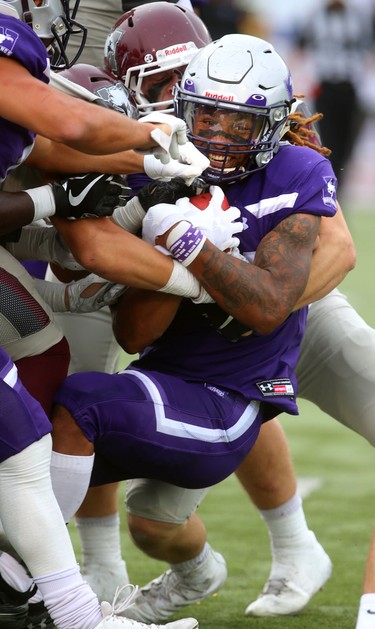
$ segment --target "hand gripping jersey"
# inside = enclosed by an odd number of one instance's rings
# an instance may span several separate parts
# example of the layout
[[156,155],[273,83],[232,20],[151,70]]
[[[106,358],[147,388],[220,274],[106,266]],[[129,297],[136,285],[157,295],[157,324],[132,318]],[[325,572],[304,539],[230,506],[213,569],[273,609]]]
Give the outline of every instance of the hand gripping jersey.
[[[49,83],[49,60],[45,46],[29,26],[17,19],[0,13],[0,57],[6,57],[16,60],[23,66],[36,78],[45,83]],[[34,143],[35,136],[33,132],[0,117],[0,181],[4,180],[8,172],[24,161],[31,151]]]
[[[297,384],[294,372],[305,327],[307,312],[306,308],[291,314],[288,319],[269,335],[260,335],[256,333],[242,337],[235,343],[228,341],[201,315],[200,307],[186,302],[181,307],[172,325],[158,341],[144,351],[140,359],[132,363],[133,367],[173,374],[193,382],[204,382],[209,386],[238,392],[249,400],[259,400],[267,404],[267,416],[272,417],[284,411],[293,414],[299,413],[296,404]],[[246,227],[240,235],[240,252],[251,262],[262,238],[288,216],[298,212],[326,216],[334,215],[336,211],[335,178],[329,161],[312,149],[282,143],[279,151],[265,169],[253,172],[249,177],[226,187],[225,192],[230,204],[240,209]]]

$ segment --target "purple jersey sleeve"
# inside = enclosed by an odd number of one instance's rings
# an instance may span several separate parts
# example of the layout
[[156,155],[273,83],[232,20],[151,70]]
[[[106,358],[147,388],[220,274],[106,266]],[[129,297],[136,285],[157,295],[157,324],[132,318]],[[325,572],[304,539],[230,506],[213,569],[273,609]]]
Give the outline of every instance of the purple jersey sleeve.
[[[45,83],[49,83],[49,61],[46,49],[40,39],[36,36],[31,27],[12,17],[0,14],[0,56],[15,60],[28,70],[32,76]],[[0,141],[1,145],[0,158],[0,181],[4,179],[9,170],[18,165],[26,158],[33,146],[35,135],[32,131],[0,117]],[[25,107],[27,107],[27,96],[25,96]]]

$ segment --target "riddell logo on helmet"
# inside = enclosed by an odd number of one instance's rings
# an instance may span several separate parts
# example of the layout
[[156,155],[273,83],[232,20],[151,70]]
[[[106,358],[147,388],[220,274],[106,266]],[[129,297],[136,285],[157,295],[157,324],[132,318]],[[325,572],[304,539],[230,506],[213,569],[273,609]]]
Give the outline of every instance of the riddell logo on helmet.
[[188,50],[188,48],[186,44],[181,44],[183,45],[179,45],[172,47],[174,48],[169,48],[165,49],[165,56],[169,56],[181,53],[182,52],[184,52]]
[[204,95],[205,96],[209,98],[216,99],[224,101],[233,102],[234,100],[234,96],[229,94],[227,94],[213,93],[207,90],[206,91]]

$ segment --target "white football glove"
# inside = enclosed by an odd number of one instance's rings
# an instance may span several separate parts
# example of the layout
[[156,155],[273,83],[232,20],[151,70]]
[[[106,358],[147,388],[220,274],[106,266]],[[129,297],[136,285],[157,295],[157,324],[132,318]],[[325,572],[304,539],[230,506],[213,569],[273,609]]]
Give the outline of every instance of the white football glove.
[[[210,192],[212,197],[206,209],[200,210],[192,204],[187,197],[178,200],[175,205],[163,203],[151,207],[143,220],[143,239],[154,245],[157,237],[163,234],[180,221],[187,221],[197,228],[216,246],[222,250],[229,249],[239,246],[239,240],[233,235],[242,232],[243,226],[239,208],[231,207],[224,211],[221,206],[224,198],[224,192],[217,186],[210,186]],[[171,247],[170,241],[167,249]]]
[[127,287],[107,281],[95,274],[91,274],[86,277],[77,281],[66,284],[42,280],[38,279],[34,279],[34,284],[40,294],[54,312],[73,312],[84,313],[97,311],[103,307],[115,303]]
[[107,281],[93,273],[84,278],[66,285],[67,294],[69,302],[68,310],[71,312],[81,312],[79,313],[92,312],[101,309],[102,307],[111,305],[117,301],[120,296],[124,293],[127,288],[126,286]]
[[153,112],[143,117],[138,120],[139,123],[165,124],[169,126],[172,132],[170,136],[159,128],[154,129],[150,135],[159,146],[146,153],[151,152],[165,164],[169,162],[171,158],[176,160],[180,160],[180,147],[187,142],[187,129],[186,124],[183,120],[169,114],[158,112]]
[[184,179],[187,185],[191,185],[194,179],[200,176],[205,169],[209,166],[209,160],[190,142],[188,142],[180,147],[180,161],[172,159],[166,164],[160,161],[155,155],[149,154],[144,156],[144,171],[150,178],[156,180],[169,181],[173,178],[180,177]]

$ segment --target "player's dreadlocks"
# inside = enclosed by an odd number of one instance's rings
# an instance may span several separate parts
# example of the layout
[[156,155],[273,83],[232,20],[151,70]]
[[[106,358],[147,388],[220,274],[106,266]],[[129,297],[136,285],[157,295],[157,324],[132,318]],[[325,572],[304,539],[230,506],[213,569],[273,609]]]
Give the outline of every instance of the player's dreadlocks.
[[[323,118],[323,114],[319,113],[311,114],[304,105],[303,101],[299,101],[296,111],[290,114],[288,118],[290,124],[289,128],[284,137],[287,140],[292,144],[303,146],[307,146],[316,150],[327,158],[331,153],[329,148],[322,146],[321,140],[316,128],[315,123],[316,123]],[[298,100],[304,97],[302,96],[296,96]]]

